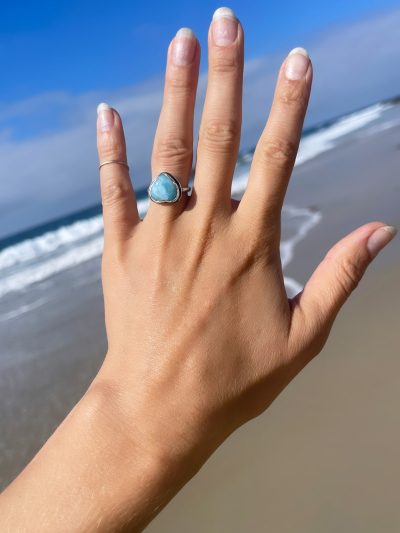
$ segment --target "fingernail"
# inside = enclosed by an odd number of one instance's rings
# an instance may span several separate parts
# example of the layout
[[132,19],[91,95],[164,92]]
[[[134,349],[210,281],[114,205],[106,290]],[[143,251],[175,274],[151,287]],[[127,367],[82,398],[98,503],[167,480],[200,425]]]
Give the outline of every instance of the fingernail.
[[212,32],[214,43],[219,46],[227,46],[233,44],[236,39],[238,31],[238,21],[234,12],[232,9],[225,7],[221,7],[216,10],[213,15]]
[[384,226],[377,229],[369,238],[367,243],[367,247],[370,254],[373,259],[394,237],[397,233],[397,229],[392,226]]
[[174,64],[180,66],[187,65],[191,63],[194,59],[197,41],[194,32],[189,28],[181,28],[177,33],[173,41],[172,58]]
[[287,79],[292,80],[298,80],[302,79],[305,75],[308,69],[310,61],[308,53],[304,48],[298,47],[292,50],[288,55],[287,60],[286,58],[285,73]]
[[99,127],[101,131],[109,131],[113,127],[114,121],[114,115],[111,107],[106,103],[100,103],[97,108],[98,120]]

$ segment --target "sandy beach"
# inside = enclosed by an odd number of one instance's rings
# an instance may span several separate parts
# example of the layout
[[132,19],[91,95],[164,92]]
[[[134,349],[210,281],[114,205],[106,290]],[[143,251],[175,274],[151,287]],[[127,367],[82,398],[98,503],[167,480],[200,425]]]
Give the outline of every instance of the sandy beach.
[[[263,415],[240,429],[216,452],[198,474],[148,528],[149,532],[226,533],[230,532],[323,533],[345,532],[386,533],[398,531],[400,520],[400,493],[398,487],[400,476],[400,361],[399,352],[400,242],[394,241],[375,262],[338,319],[326,348],[295,380]],[[2,354],[0,378],[0,413],[1,425],[0,448],[0,485],[5,487],[29,460],[83,393],[100,365],[106,349],[98,258],[58,275],[60,291],[49,304],[15,319],[12,324],[0,323]],[[357,226],[372,220],[381,220],[400,227],[400,125],[373,135],[356,138],[338,150],[333,149],[296,168],[289,188],[287,201],[301,207],[315,207],[322,215],[321,221],[300,244],[285,273],[303,283],[332,244]],[[76,284],[77,277],[93,280],[83,285]]]
[[[338,318],[325,349],[291,384],[262,416],[244,426],[227,441],[147,530],[153,533],[180,531],[219,533],[237,532],[316,533],[356,532],[369,533],[395,533],[400,525],[400,495],[398,487],[400,476],[400,335],[399,331],[400,263],[400,244],[395,241],[374,263]],[[288,201],[296,200],[297,205],[318,207],[323,215],[322,221],[301,245],[301,251],[286,271],[304,283],[316,264],[335,241],[362,223],[382,219],[398,226],[400,222],[400,152],[399,147],[400,127],[390,132],[349,145],[338,154],[332,151],[296,169],[288,193]]]
[[203,532],[262,532],[293,533],[350,532],[395,533],[400,521],[398,481],[400,473],[399,455],[400,435],[398,410],[400,400],[398,310],[392,284],[397,281],[398,267],[373,269],[339,319],[331,338],[322,354],[308,366],[262,416],[243,427],[226,442],[148,529],[151,533],[180,531]]

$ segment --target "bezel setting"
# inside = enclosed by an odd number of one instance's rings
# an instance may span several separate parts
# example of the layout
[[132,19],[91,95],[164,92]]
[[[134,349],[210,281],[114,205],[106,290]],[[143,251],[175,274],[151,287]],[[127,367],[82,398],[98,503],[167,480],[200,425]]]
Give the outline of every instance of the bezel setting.
[[[182,195],[182,187],[180,183],[177,178],[176,178],[171,174],[167,172],[161,172],[152,182],[148,188],[148,193],[150,200],[155,203],[162,204],[166,204],[175,203],[179,201]],[[152,189],[158,179],[158,178],[163,175],[167,176],[176,186],[177,190],[177,194],[175,198],[171,200],[158,200],[152,197]]]

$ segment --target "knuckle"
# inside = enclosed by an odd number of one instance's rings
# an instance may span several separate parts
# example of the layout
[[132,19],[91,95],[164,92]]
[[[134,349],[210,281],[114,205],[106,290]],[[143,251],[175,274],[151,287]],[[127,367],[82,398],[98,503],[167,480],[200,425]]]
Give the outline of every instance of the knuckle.
[[110,179],[103,183],[102,186],[101,197],[102,195],[102,205],[108,207],[123,202],[128,199],[131,193],[131,184],[123,180],[114,180]]
[[167,78],[167,83],[169,87],[173,91],[174,97],[181,92],[185,96],[192,93],[193,87],[193,81],[191,76],[189,76],[185,73],[180,74],[176,73],[174,76],[170,74]]
[[297,146],[289,140],[280,138],[273,139],[265,139],[260,145],[262,158],[269,164],[273,162],[276,166],[283,167],[291,166],[295,159],[297,152]]
[[263,223],[253,223],[240,239],[240,244],[237,250],[240,250],[239,255],[241,259],[241,263],[248,266],[260,263],[265,266],[275,264],[279,257],[279,239],[277,239],[274,228],[266,229]]
[[191,241],[192,246],[201,257],[209,250],[214,240],[217,231],[216,227],[216,221],[211,218],[213,217],[200,217],[197,225],[196,230]]
[[161,166],[170,165],[179,165],[191,163],[192,158],[193,148],[191,142],[190,145],[185,138],[175,137],[167,137],[169,138],[160,139],[156,146],[155,152],[156,158],[161,165]]
[[298,83],[291,81],[286,81],[281,88],[277,96],[278,102],[287,107],[287,106],[291,107],[294,106],[299,107],[304,107],[306,103],[304,88],[303,83]]
[[276,239],[268,238],[264,236],[260,236],[258,239],[254,239],[250,243],[248,247],[248,256],[252,261],[254,263],[261,263],[265,266],[267,266],[275,264],[279,257],[279,243]]
[[102,135],[99,141],[99,152],[102,160],[111,159],[125,159],[124,152],[125,154],[125,149],[121,142],[114,137],[116,136],[110,135]]
[[238,70],[239,66],[239,59],[237,53],[223,49],[219,49],[215,51],[211,66],[213,72],[220,74],[229,74],[234,73]]
[[344,293],[348,296],[356,289],[363,274],[365,269],[361,262],[354,258],[347,258],[342,259],[339,265],[336,273],[337,279]]
[[232,149],[238,141],[240,130],[238,122],[234,120],[220,121],[213,120],[207,123],[202,130],[200,136],[203,143],[209,151],[220,153],[227,153],[232,151]]

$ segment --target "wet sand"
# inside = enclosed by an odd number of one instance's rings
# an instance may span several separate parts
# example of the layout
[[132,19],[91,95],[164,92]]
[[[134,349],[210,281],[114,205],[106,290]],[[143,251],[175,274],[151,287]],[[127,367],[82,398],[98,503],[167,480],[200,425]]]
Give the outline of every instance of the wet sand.
[[[274,403],[264,415],[244,426],[223,445],[196,476],[148,528],[152,532],[244,532],[311,533],[348,531],[357,532],[395,532],[400,522],[400,493],[397,486],[400,475],[400,359],[399,348],[400,244],[395,241],[376,261],[339,318],[326,348]],[[1,422],[0,451],[0,483],[4,487],[28,461],[85,390],[99,367],[106,348],[101,293],[98,277],[99,260],[80,265],[78,273],[71,271],[60,275],[60,286],[72,287],[51,304],[13,320],[13,329],[0,326],[3,359],[0,376],[0,416]],[[303,283],[330,246],[341,236],[364,222],[381,219],[398,226],[400,222],[400,152],[399,147],[400,127],[328,152],[296,169],[288,193],[288,202],[301,207],[315,206],[323,213],[322,221],[299,246],[286,273]],[[94,274],[94,283],[73,289],[72,276]],[[28,350],[32,357],[21,359]]]
[[393,268],[377,268],[370,272],[337,321],[330,339],[322,354],[307,367],[262,416],[242,427],[219,449],[198,474],[148,528],[151,533],[182,531],[194,533],[262,532],[291,533],[325,533],[348,532],[393,533],[398,531],[400,520],[400,494],[398,489],[400,476],[400,376],[398,300],[392,285],[398,281],[399,263]]
[[[279,533],[393,533],[399,531],[400,517],[400,321],[400,245],[396,239],[371,266],[359,287],[347,303],[337,321],[325,349],[290,385],[263,415],[238,430],[210,459],[200,472],[147,529],[152,533],[187,531],[194,533],[270,532]],[[286,273],[304,283],[315,266],[334,242],[359,225],[372,220],[380,220],[400,226],[400,128],[348,145],[339,154],[334,150],[296,169],[288,193],[288,201],[301,206],[317,206],[324,215],[321,222],[301,245]]]

